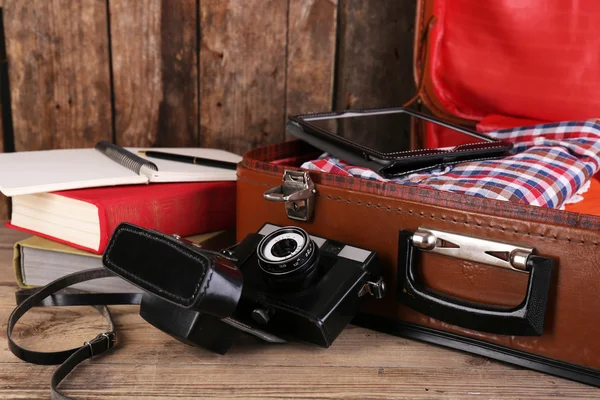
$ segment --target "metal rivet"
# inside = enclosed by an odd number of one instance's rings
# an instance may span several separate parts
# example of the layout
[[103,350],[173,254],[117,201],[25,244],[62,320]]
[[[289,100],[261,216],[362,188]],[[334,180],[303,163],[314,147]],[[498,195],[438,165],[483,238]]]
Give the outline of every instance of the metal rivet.
[[433,250],[436,246],[437,240],[436,236],[428,232],[424,231],[417,231],[412,237],[413,245],[423,250]]
[[530,252],[525,251],[517,249],[517,250],[512,251],[510,254],[510,263],[512,267],[523,271],[527,270],[527,260],[530,254]]

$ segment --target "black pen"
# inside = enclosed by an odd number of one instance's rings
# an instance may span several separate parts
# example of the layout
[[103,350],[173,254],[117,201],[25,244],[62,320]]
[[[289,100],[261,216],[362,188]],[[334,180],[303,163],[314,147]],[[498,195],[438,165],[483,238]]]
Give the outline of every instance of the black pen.
[[187,163],[225,169],[236,170],[237,166],[237,163],[233,162],[224,161],[184,155],[163,152],[155,151],[139,151],[138,154],[146,156],[152,158],[162,159],[171,161]]

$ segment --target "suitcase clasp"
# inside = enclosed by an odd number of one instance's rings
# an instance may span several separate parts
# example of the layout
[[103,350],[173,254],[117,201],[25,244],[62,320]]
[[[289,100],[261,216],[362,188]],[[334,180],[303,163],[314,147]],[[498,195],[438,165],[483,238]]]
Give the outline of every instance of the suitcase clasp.
[[308,172],[285,170],[283,176],[283,181],[282,185],[267,190],[263,195],[266,200],[278,202],[285,202],[285,209],[288,217],[295,220],[308,221],[312,216],[314,209],[314,199],[316,192],[315,187]]

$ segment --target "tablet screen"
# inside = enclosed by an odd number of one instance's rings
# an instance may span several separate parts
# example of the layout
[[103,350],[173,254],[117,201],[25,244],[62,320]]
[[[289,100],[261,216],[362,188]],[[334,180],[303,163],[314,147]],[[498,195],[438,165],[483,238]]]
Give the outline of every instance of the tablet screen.
[[411,124],[414,117],[400,109],[401,110],[384,110],[376,112],[363,113],[359,112],[347,112],[337,115],[315,116],[308,116],[303,119],[307,124],[322,129],[330,134],[339,136],[372,150],[382,153],[390,153],[427,148],[448,148],[461,144],[482,142],[481,137],[475,136],[446,127],[431,123],[426,123],[425,130],[430,132],[430,134],[421,135],[425,140],[418,143],[411,143]]

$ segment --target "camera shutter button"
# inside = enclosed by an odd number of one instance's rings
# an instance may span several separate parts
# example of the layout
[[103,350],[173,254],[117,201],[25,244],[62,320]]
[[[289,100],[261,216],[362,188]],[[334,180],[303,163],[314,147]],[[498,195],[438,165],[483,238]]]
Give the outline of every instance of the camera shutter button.
[[269,321],[273,312],[272,310],[260,308],[257,308],[252,311],[252,317],[254,321],[262,325],[266,325]]

